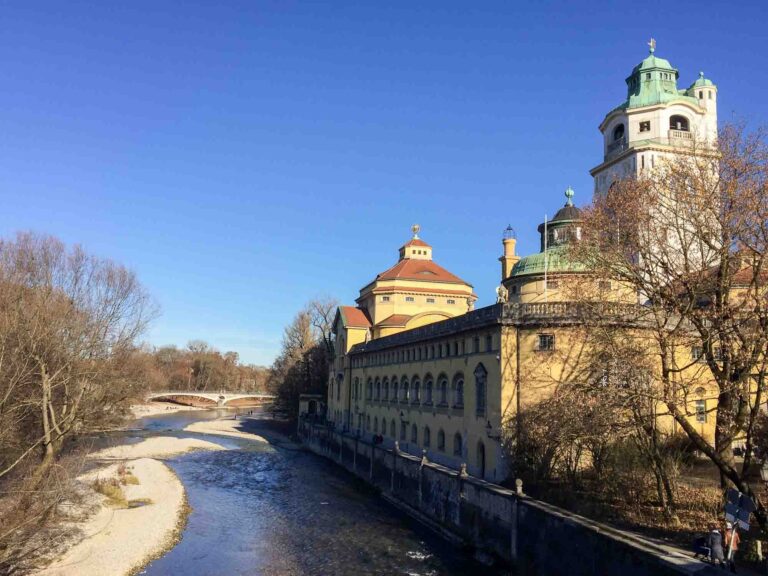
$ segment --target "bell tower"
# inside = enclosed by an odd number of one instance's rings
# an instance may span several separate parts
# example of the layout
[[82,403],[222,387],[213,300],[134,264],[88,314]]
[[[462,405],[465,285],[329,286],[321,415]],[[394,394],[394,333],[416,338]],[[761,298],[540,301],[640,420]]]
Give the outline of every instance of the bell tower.
[[599,126],[604,144],[603,161],[590,172],[594,179],[594,193],[603,195],[616,180],[639,176],[646,170],[651,170],[667,158],[691,148],[695,144],[699,146],[714,142],[717,136],[717,87],[701,73],[688,89],[678,89],[679,72],[666,60],[655,56],[656,40],[649,41],[649,55],[635,67],[626,79],[627,91],[626,100],[607,114]]

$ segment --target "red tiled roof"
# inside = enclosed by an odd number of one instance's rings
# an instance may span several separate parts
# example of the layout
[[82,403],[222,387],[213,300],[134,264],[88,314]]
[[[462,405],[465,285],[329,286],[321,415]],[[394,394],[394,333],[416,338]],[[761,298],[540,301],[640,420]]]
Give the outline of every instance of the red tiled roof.
[[368,328],[372,326],[370,319],[369,319],[365,310],[351,306],[340,306],[339,310],[341,314],[344,325],[348,327],[364,328]]
[[403,245],[403,249],[405,247],[415,246],[424,247],[431,247],[429,244],[420,239],[416,238],[413,238]]
[[439,282],[469,284],[430,260],[403,259],[389,269],[377,276],[377,280],[387,280],[404,279],[425,281],[432,282]]
[[405,326],[408,321],[412,318],[412,316],[403,314],[395,314],[386,318],[376,325],[380,327],[395,326]]

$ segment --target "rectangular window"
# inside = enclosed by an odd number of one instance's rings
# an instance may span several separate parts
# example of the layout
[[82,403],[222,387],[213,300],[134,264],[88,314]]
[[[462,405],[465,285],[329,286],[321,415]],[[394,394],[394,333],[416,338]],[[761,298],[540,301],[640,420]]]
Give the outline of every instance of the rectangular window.
[[518,287],[519,286],[515,285],[511,287],[510,292],[512,294],[517,294],[518,292]]
[[651,125],[650,121],[644,121],[639,123],[639,131],[642,132],[646,132],[650,131]]
[[435,299],[433,298],[427,298],[426,301],[428,303],[435,303]]
[[382,296],[382,300],[383,302],[387,302],[390,301],[390,297],[388,296]]
[[414,297],[408,296],[406,296],[405,301],[408,302],[414,302]]
[[707,417],[706,400],[696,400],[695,403],[696,417],[696,421],[700,423],[707,423]]
[[696,361],[702,361],[704,360],[703,349],[701,346],[693,346],[691,350],[691,355],[693,360]]
[[475,353],[479,353],[480,349],[480,342],[479,337],[474,337],[473,342],[473,352]]
[[485,351],[487,352],[491,352],[493,348],[492,343],[492,335],[487,335],[485,339]]
[[555,339],[554,335],[550,334],[538,334],[537,351],[553,351],[555,348]]
[[453,299],[448,299],[447,302],[447,304],[455,304],[455,300]]

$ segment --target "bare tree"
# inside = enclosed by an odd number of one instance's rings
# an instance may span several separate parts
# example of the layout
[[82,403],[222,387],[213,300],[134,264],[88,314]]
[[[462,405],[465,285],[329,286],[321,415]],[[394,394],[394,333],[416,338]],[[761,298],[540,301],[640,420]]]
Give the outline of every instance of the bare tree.
[[77,431],[95,427],[119,414],[119,405],[127,396],[123,380],[136,340],[155,313],[150,299],[132,272],[117,264],[88,255],[79,247],[68,249],[53,237],[19,234],[16,239],[0,242],[0,418],[9,424],[0,439],[0,479],[33,454],[41,454],[41,469],[51,464],[67,436]]
[[[748,133],[741,127],[728,127],[721,133],[716,146],[693,139],[691,146],[641,177],[617,182],[606,195],[596,197],[585,213],[584,240],[573,245],[572,256],[586,264],[598,277],[615,279],[639,296],[641,306],[637,306],[634,321],[643,323],[647,366],[654,383],[643,391],[660,403],[694,445],[718,467],[723,484],[730,482],[741,491],[755,495],[747,479],[751,462],[750,449],[740,470],[733,458],[734,441],[743,439],[750,448],[758,410],[763,401],[768,335],[768,306],[766,300],[766,245],[768,241],[768,149],[763,131]],[[693,401],[711,382],[714,386],[715,439],[706,438],[691,423]]]

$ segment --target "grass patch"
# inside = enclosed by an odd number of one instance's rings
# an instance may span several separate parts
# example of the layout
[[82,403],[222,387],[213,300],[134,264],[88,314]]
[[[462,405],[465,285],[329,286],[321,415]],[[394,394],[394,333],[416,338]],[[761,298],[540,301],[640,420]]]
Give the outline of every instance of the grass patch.
[[122,485],[139,485],[140,483],[139,479],[134,475],[130,472],[128,472],[119,478]]
[[114,507],[121,508],[126,508],[128,504],[127,500],[118,480],[117,478],[105,479],[98,478],[93,482],[92,486],[95,491],[107,497],[109,504]]

